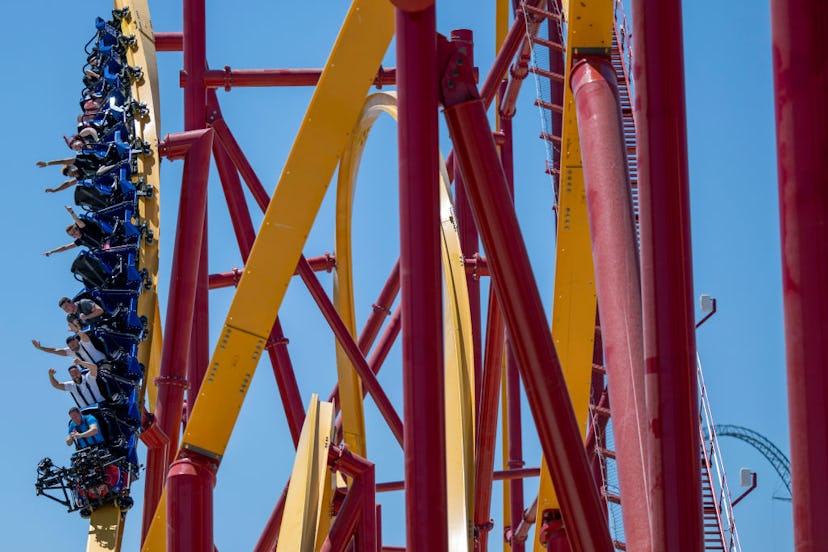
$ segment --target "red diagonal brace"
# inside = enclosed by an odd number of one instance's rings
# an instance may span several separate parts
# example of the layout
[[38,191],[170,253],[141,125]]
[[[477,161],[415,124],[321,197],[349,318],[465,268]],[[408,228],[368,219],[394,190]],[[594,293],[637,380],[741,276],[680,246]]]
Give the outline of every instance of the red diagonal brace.
[[483,101],[479,99],[469,74],[459,62],[464,55],[462,46],[457,47],[441,37],[440,43],[441,59],[445,60],[441,81],[445,113],[458,161],[467,184],[470,205],[478,226],[506,323],[512,341],[553,483],[558,493],[573,546],[576,551],[612,551],[612,545],[606,520],[583,447],[582,440],[535,280],[486,115]]

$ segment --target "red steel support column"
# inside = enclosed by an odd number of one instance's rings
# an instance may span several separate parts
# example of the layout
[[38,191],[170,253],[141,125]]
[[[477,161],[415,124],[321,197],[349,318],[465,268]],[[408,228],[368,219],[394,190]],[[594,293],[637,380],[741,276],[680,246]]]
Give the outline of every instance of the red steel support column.
[[468,184],[470,205],[476,220],[508,330],[515,346],[515,352],[544,453],[550,468],[551,478],[559,496],[574,550],[595,552],[612,550],[608,528],[592,478],[578,427],[532,270],[486,115],[483,100],[477,99],[477,91],[459,48],[446,45],[443,81],[445,113],[458,161]]
[[404,438],[406,494],[406,540],[408,550],[446,551],[448,543],[445,451],[444,377],[441,268],[439,230],[438,128],[436,11],[433,5],[414,13],[397,9],[396,18],[399,112],[399,172],[400,204],[403,385],[405,432]]
[[171,272],[169,297],[166,315],[165,333],[159,377],[156,381],[158,388],[155,416],[160,429],[170,438],[166,455],[152,454],[147,458],[147,477],[145,485],[145,511],[151,512],[144,517],[146,531],[159,499],[163,486],[163,479],[157,475],[157,471],[165,472],[177,451],[186,378],[186,369],[190,348],[190,342],[199,263],[209,168],[210,152],[213,135],[212,130],[207,129],[175,135],[174,142],[188,142],[190,146],[185,160]]
[[[511,341],[507,335],[506,346],[506,402],[508,414],[509,437],[508,452],[508,469],[514,469],[523,467],[522,454],[522,440],[520,376]],[[515,112],[513,102],[505,102],[512,103],[509,112],[500,112],[499,125],[505,139],[500,146],[500,158],[510,195],[514,199],[514,176],[512,118]],[[510,510],[511,516],[510,527],[516,528],[522,519],[524,507],[523,480],[518,479],[510,481]],[[523,552],[525,547],[523,542],[512,542],[511,547],[511,552]],[[511,83],[520,78],[524,78],[516,75],[513,67]],[[522,51],[519,60],[528,55]]]
[[207,68],[206,47],[205,0],[183,0],[183,74],[186,78],[184,89],[184,118],[185,130],[194,130],[204,128],[206,124],[206,88],[204,84],[204,74]]
[[481,397],[476,406],[480,414],[477,418],[476,437],[475,472],[474,523],[477,539],[477,550],[487,550],[488,534],[488,525],[490,518],[492,484],[500,391],[505,329],[499,303],[492,285],[489,290],[488,310],[486,330],[484,362],[481,387]]
[[[455,166],[454,182],[455,190],[455,210],[461,250],[465,259],[473,259],[475,255],[479,255],[479,237],[469,205],[465,189],[465,183],[460,172],[459,167]],[[466,272],[466,277],[472,326],[473,349],[475,384],[475,404],[479,406],[482,390],[482,373],[481,312],[480,283],[479,276],[473,272]],[[479,408],[476,408],[476,415],[479,415]]]
[[202,241],[198,272],[198,280],[194,306],[193,327],[191,339],[191,350],[187,370],[188,385],[187,394],[187,409],[188,413],[192,412],[210,359],[209,326],[209,290],[207,213],[205,212],[202,234]]
[[794,2],[771,1],[779,190],[781,227],[782,267],[793,492],[794,547],[797,551],[812,552],[824,549],[828,540],[828,459],[828,375],[825,370],[825,360],[828,356],[828,234],[826,223],[828,219],[828,159],[828,111],[824,100],[828,79],[828,4],[818,0],[802,0]]
[[[455,165],[453,173],[455,193],[454,204],[461,250],[464,258],[470,260],[479,254],[479,237],[468,202],[465,186],[459,167]],[[472,326],[472,332],[475,384],[475,406],[480,404],[482,389],[482,370],[483,366],[481,338],[481,314],[480,283],[479,278],[476,274],[467,272],[466,277]],[[474,64],[473,33],[468,30],[454,30],[452,36],[462,37],[468,49],[469,62]],[[479,408],[475,408],[476,419],[479,414]]]
[[183,51],[183,33],[179,32],[157,32],[153,34],[156,52]]
[[[165,329],[166,334],[162,350],[161,375],[177,373],[196,360],[190,353],[193,345],[200,349],[208,347],[207,338],[208,321],[193,317],[196,305],[207,305],[208,273],[206,263],[204,226],[206,221],[207,185],[213,134],[212,130],[203,130],[206,123],[206,94],[202,76],[206,66],[205,0],[183,0],[183,64],[188,80],[184,90],[184,131],[203,132],[205,136],[191,146],[185,164],[175,242]],[[167,524],[175,530],[173,535],[168,534],[168,549],[173,552],[188,550],[212,550],[212,485],[204,485],[201,477],[195,477],[202,484],[196,489],[186,476],[184,484],[175,483],[167,492]],[[182,403],[180,394],[165,398],[161,392],[175,387],[167,385],[159,389],[156,413],[162,429],[170,438],[166,462],[173,461],[178,442]],[[209,351],[198,350],[198,358],[209,356]],[[180,519],[179,514],[194,521],[190,524]],[[193,373],[197,374],[203,367],[196,366]],[[171,471],[168,478],[177,474]]]
[[[514,354],[510,338],[506,342],[507,359],[506,368],[506,406],[508,413],[509,436],[508,451],[509,462],[507,467],[510,470],[523,468],[522,451],[521,399],[519,370]],[[523,517],[524,505],[524,488],[522,479],[515,478],[510,481],[510,527],[514,529],[519,525]],[[524,542],[511,542],[511,552],[523,552],[525,549]]]
[[690,221],[681,0],[632,0],[634,74],[636,79],[636,113],[639,133],[638,146],[640,199],[640,236],[646,396],[649,438],[648,480],[650,489],[651,525],[653,551],[697,551],[703,549],[699,427],[693,299]]
[[178,500],[169,502],[167,516],[167,552],[213,552],[213,518],[212,514],[213,490],[215,483],[215,466],[206,459],[189,457],[176,460],[170,467],[167,484],[169,495],[178,497]]
[[647,456],[645,423],[646,419],[640,279],[633,209],[626,163],[626,157],[616,79],[608,58],[596,57],[578,61],[572,69],[571,82],[576,106],[598,300],[605,365],[607,370],[621,494],[624,502],[623,512],[626,542],[630,550],[647,551],[652,549],[649,531],[648,489],[646,479]]

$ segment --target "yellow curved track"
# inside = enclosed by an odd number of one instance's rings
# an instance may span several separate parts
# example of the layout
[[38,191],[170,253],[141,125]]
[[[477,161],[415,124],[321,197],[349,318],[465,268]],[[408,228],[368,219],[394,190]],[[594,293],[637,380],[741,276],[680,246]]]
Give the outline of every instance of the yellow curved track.
[[[444,313],[446,437],[449,528],[450,551],[471,550],[472,544],[470,530],[473,511],[474,443],[474,376],[471,319],[465,270],[449,187],[449,177],[441,160],[440,197],[441,245],[443,265],[445,301]],[[340,166],[337,191],[336,250],[336,280],[340,283],[335,292],[345,296],[339,298],[338,304],[353,307],[353,288],[351,242],[351,211],[356,176],[369,132],[380,115],[384,112],[397,120],[397,98],[394,92],[374,93],[367,98],[358,123],[353,131],[350,145],[343,155]],[[346,402],[343,398],[343,421],[345,417]],[[340,378],[340,398],[343,387]],[[361,407],[361,391],[358,398]]]
[[[144,76],[132,85],[133,100],[145,104],[148,114],[140,119],[136,118],[136,136],[151,144],[152,153],[138,158],[138,174],[133,177],[134,182],[141,178],[152,187],[152,194],[139,200],[136,224],[146,224],[153,237],[150,243],[142,239],[139,252],[139,269],[146,269],[151,284],[143,290],[138,302],[138,315],[146,317],[149,324],[147,339],[139,345],[138,360],[145,367],[144,386],[157,374],[160,361],[161,337],[161,325],[158,311],[157,290],[160,185],[157,140],[159,126],[158,81],[154,41],[147,0],[114,0],[114,9],[129,8],[130,16],[121,21],[121,33],[135,36],[135,44],[127,49],[127,63],[132,66],[140,66]],[[99,552],[120,550],[126,513],[119,510],[115,503],[110,503],[93,511],[90,521],[87,543],[87,552]],[[150,386],[151,404],[154,404],[154,386]],[[144,394],[142,389],[141,402]]]

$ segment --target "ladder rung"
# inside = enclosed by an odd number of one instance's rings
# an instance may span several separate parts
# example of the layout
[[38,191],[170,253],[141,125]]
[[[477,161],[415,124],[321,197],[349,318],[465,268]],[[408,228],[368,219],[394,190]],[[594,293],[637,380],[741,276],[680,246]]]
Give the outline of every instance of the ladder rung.
[[565,52],[565,48],[562,44],[553,42],[552,41],[535,36],[536,37],[532,37],[532,41],[537,44],[548,47],[551,50],[563,53]]
[[539,99],[535,99],[534,105],[552,111],[553,113],[557,113],[562,114],[563,110],[562,106],[554,104]]
[[560,145],[561,141],[561,138],[545,132],[540,133],[540,138],[547,141]]
[[534,15],[537,15],[549,19],[557,21],[561,21],[561,15],[553,13],[534,6],[528,5],[521,6],[528,12]]
[[530,66],[529,71],[540,76],[546,77],[553,81],[562,83],[566,80],[563,74],[557,73],[550,71],[534,66]]

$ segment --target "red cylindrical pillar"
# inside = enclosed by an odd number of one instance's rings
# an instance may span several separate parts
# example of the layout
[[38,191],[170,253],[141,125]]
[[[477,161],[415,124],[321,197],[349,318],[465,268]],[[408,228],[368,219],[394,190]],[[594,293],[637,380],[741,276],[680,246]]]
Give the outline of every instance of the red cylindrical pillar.
[[659,551],[697,551],[703,548],[701,498],[699,425],[693,298],[683,48],[681,0],[632,0],[634,62],[640,195],[640,237],[646,395],[649,438],[649,475],[652,539],[653,549]]
[[791,449],[794,534],[794,549],[803,552],[813,552],[824,549],[828,540],[828,503],[825,499],[828,489],[828,376],[825,370],[825,360],[828,356],[828,222],[828,157],[828,107],[824,101],[828,84],[828,4],[819,0],[803,0],[792,2],[772,0],[771,5],[778,167],[787,376]]
[[206,51],[206,17],[204,0],[183,0],[183,70],[186,77],[184,88],[184,118],[185,130],[194,130],[204,128],[206,124],[206,88],[204,84],[204,74],[207,68]]
[[160,374],[156,381],[158,392],[155,414],[159,428],[170,438],[166,455],[156,454],[148,456],[144,509],[154,513],[163,488],[163,477],[156,474],[156,469],[165,473],[177,450],[186,378],[186,370],[190,349],[190,342],[196,292],[204,215],[206,207],[207,184],[212,136],[211,129],[185,133],[191,144],[185,162],[174,247]]
[[402,338],[404,413],[405,428],[404,433],[407,535],[407,549],[414,550],[446,551],[448,543],[445,450],[444,376],[441,269],[439,227],[438,128],[437,120],[438,92],[436,13],[433,5],[419,12],[396,11],[396,37],[398,69],[399,123],[398,127],[400,207]]
[[571,84],[576,106],[599,309],[604,356],[608,377],[620,488],[624,503],[623,512],[626,542],[631,550],[650,551],[648,492],[646,481],[646,412],[643,365],[643,340],[639,265],[632,200],[630,192],[620,110],[617,98],[615,75],[608,59],[596,57],[576,63],[571,74]]
[[167,483],[168,492],[179,499],[170,501],[167,508],[167,551],[172,552],[213,552],[213,488],[215,484],[215,467],[204,459],[185,458],[174,461],[170,468]]

